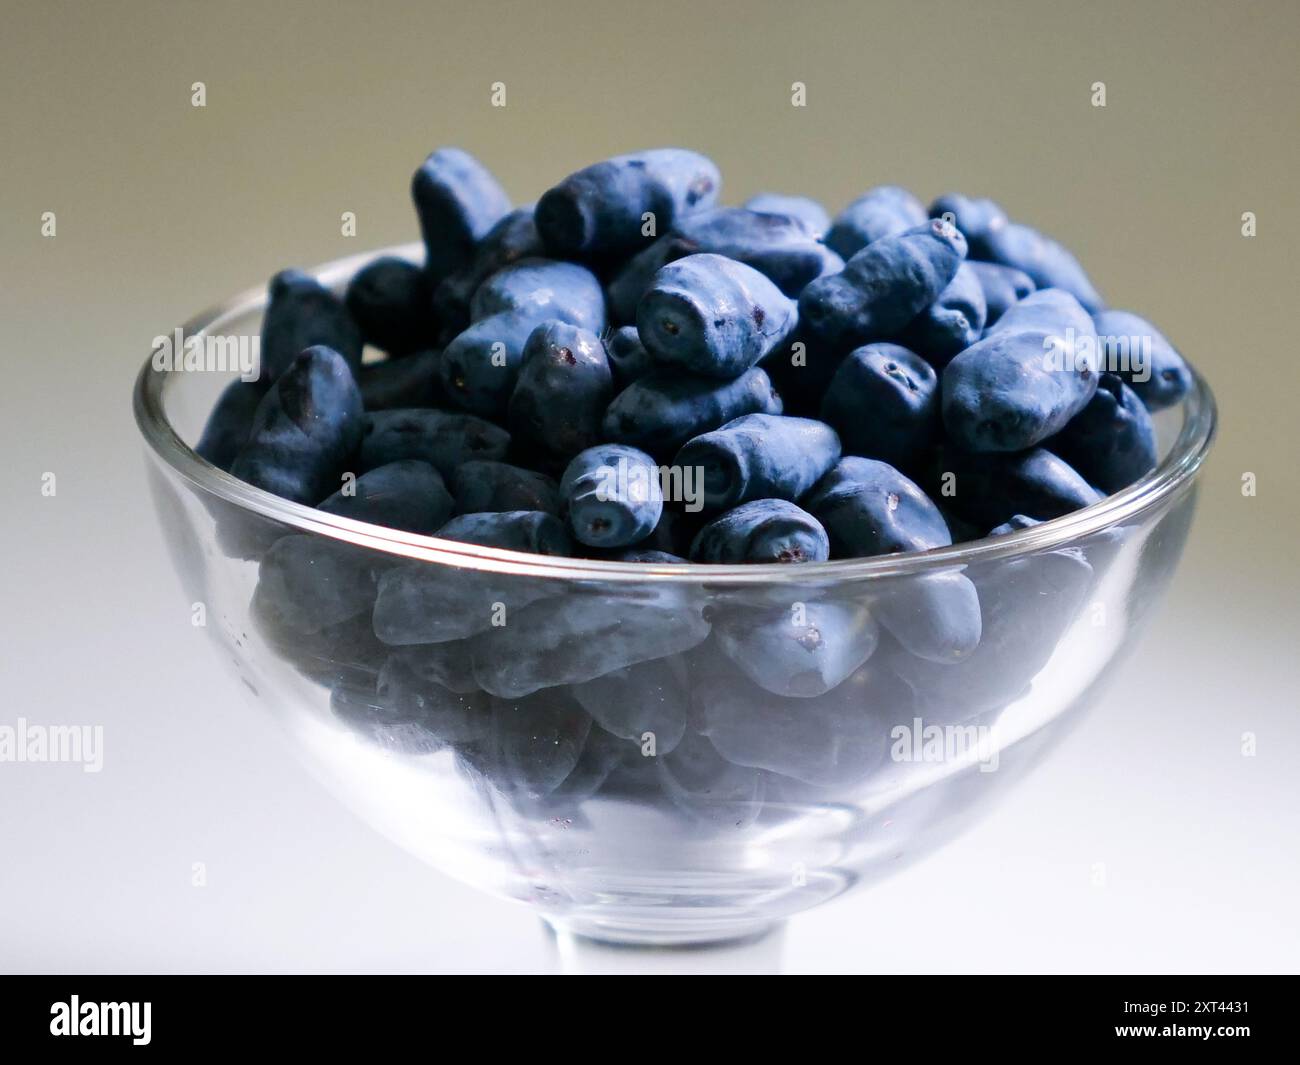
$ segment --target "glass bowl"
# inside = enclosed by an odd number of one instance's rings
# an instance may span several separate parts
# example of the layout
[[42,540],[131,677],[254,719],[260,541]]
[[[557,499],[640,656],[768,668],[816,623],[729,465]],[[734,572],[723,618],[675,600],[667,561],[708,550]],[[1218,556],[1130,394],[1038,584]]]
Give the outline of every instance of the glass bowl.
[[[1007,536],[915,554],[800,565],[649,565],[535,556],[414,535],[329,515],[246,485],[204,461],[191,449],[228,374],[155,366],[151,357],[139,374],[133,399],[156,509],[184,589],[246,688],[282,721],[297,747],[344,801],[402,846],[453,877],[532,906],[559,932],[619,943],[697,944],[742,938],[898,869],[970,825],[1062,735],[1135,644],[1177,565],[1194,511],[1195,477],[1214,436],[1214,400],[1200,375],[1185,403],[1158,416],[1162,461],[1145,479],[1085,510]],[[188,322],[187,337],[256,336],[266,295],[259,288]],[[949,622],[956,600],[979,598],[979,645],[962,659]],[[828,640],[837,651],[812,670],[791,661],[785,623],[803,639]],[[337,291],[375,254],[419,255],[407,246],[337,261],[314,272]]]

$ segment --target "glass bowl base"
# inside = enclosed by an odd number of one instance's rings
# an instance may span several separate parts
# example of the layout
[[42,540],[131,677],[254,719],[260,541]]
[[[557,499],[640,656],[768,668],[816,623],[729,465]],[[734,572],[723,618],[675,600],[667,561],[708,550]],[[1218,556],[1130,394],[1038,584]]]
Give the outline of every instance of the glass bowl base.
[[558,972],[568,975],[642,975],[690,973],[765,975],[782,972],[786,924],[782,921],[720,922],[710,928],[706,922],[673,924],[661,917],[654,922],[626,923],[623,915],[615,922],[593,918],[544,918],[542,923],[554,954]]
[[609,948],[640,947],[683,949],[741,946],[767,936],[781,926],[783,922],[750,918],[742,919],[719,909],[716,913],[675,914],[623,912],[616,917],[585,915],[547,916],[542,919],[558,940],[572,938]]

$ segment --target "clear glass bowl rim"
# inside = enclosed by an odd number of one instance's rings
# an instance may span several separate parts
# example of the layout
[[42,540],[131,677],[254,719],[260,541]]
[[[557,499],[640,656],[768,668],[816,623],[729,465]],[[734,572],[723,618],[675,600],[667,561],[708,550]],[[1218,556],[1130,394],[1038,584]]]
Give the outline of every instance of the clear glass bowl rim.
[[[322,535],[404,558],[466,568],[569,580],[769,586],[782,583],[811,584],[914,575],[1066,546],[1082,538],[1130,520],[1169,499],[1194,477],[1210,450],[1218,423],[1215,401],[1207,382],[1193,366],[1193,386],[1181,406],[1185,418],[1173,446],[1156,468],[1139,481],[1089,507],[1012,534],[918,552],[802,564],[647,564],[535,555],[414,534],[336,516],[286,500],[241,481],[206,461],[184,442],[166,417],[162,392],[177,371],[155,369],[152,351],[137,376],[132,400],[136,422],[151,450],[176,472],[201,489],[239,507],[307,533]],[[267,300],[265,287],[249,289],[198,315],[182,326],[185,338],[217,331],[223,324],[261,310]],[[329,262],[308,272],[336,290],[361,267],[380,255],[396,255],[418,261],[424,249],[417,243],[358,254]]]

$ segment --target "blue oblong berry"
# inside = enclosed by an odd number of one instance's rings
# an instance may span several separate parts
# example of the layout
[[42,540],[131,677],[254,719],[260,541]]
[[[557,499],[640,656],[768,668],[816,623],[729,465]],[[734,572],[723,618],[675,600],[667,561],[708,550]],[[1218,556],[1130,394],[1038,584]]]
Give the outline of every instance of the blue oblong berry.
[[765,372],[756,366],[729,381],[679,374],[669,370],[656,370],[637,379],[616,395],[603,416],[603,432],[607,439],[637,447],[657,457],[670,458],[689,439],[717,428],[738,417],[752,413],[781,414],[782,403]]
[[804,417],[819,417],[820,407],[831,380],[849,349],[828,343],[805,329],[799,328],[764,360],[761,366],[768,374],[783,403],[784,413]]
[[672,230],[629,260],[609,283],[607,294],[611,319],[617,322],[633,322],[638,302],[652,284],[656,273],[665,265],[689,255],[704,253],[716,254],[741,262],[763,274],[787,295],[795,299],[807,284],[818,277],[840,271],[844,261],[807,231],[803,224],[789,215],[766,213],[743,208],[727,207],[696,213],[679,222]]
[[458,148],[446,147],[432,152],[412,177],[411,191],[426,250],[426,270],[432,286],[470,262],[477,245],[496,223],[509,212],[511,205],[508,196],[487,168],[470,154]]
[[723,757],[709,739],[693,729],[688,730],[677,748],[662,758],[656,758],[654,768],[659,790],[689,819],[711,826],[725,826],[729,831],[749,827],[760,815],[770,777],[758,769],[740,765]]
[[658,365],[709,377],[732,379],[758,363],[788,336],[797,321],[797,306],[762,274],[750,267],[719,255],[697,253],[675,261],[660,269],[637,307],[637,332]]
[[624,326],[614,331],[605,342],[606,354],[613,375],[616,390],[622,390],[651,371],[653,367],[653,359],[642,343],[634,326]]
[[646,214],[653,215],[654,232],[666,233],[679,218],[714,205],[721,187],[721,175],[712,161],[695,152],[670,148],[650,150],[614,157],[571,174],[540,197],[535,212],[536,226],[549,252],[556,257],[608,261],[627,257],[648,242]]
[[504,267],[484,280],[475,291],[470,304],[471,321],[477,322],[494,315],[514,311],[532,312],[539,320],[554,318],[598,332],[605,326],[604,297],[600,282],[590,270],[576,263],[535,258],[522,260]]
[[472,460],[461,464],[453,471],[450,482],[458,513],[476,513],[525,510],[560,514],[559,483],[545,474],[498,461],[486,460]]
[[812,419],[754,413],[735,419],[716,430],[693,438],[682,447],[673,464],[681,468],[700,467],[705,508],[716,510],[729,508],[750,500],[766,498],[796,500],[806,492],[840,459],[841,447],[837,434],[828,424]]
[[248,441],[257,409],[267,392],[268,384],[264,378],[255,381],[235,380],[225,387],[209,415],[200,439],[195,446],[195,451],[214,466],[228,471],[235,459]]
[[[501,622],[499,603],[505,608],[508,616],[556,590],[552,582],[523,576],[417,562],[396,566],[383,573],[379,580],[373,615],[373,630],[378,639],[391,647],[458,642]],[[531,542],[530,536],[547,529],[522,527],[517,519],[487,530],[499,541],[486,546],[508,547],[510,543]],[[548,536],[558,544],[568,544],[567,537],[556,537],[552,525]],[[486,536],[479,521],[472,535]]]
[[1193,378],[1187,363],[1162,333],[1148,321],[1130,312],[1119,310],[1105,310],[1094,315],[1094,323],[1104,356],[1103,367],[1121,377],[1151,411],[1163,409],[1178,403],[1192,386]]
[[1071,293],[1088,312],[1096,312],[1106,305],[1076,258],[1060,243],[1023,224],[1007,223],[989,228],[979,258],[1019,269],[1029,276],[1039,288],[1059,288]]
[[1066,461],[1093,486],[1107,494],[1114,493],[1134,482],[1156,467],[1157,449],[1155,430],[1149,412],[1138,396],[1116,374],[1101,374],[1097,391],[1087,405],[1055,436],[1044,442],[1044,447]]
[[920,461],[936,436],[939,425],[939,380],[932,366],[917,354],[895,343],[876,343],[856,349],[843,360],[827,388],[821,404],[821,417],[838,432],[844,453],[879,459],[892,465],[906,468]]
[[433,310],[444,342],[470,325],[470,304],[475,291],[489,277],[505,267],[524,259],[542,257],[543,248],[533,220],[533,206],[529,205],[514,210],[500,219],[483,237],[476,247],[472,259],[439,282],[433,292]]
[[253,610],[258,615],[272,614],[280,625],[296,633],[314,634],[370,611],[375,601],[378,575],[384,567],[383,556],[350,543],[314,535],[287,535],[275,540],[260,561]]
[[605,325],[603,293],[596,278],[582,266],[545,260],[526,260],[499,271],[478,288],[471,309],[473,323],[450,342],[444,350],[440,364],[441,389],[449,402],[483,416],[504,417],[515,383],[525,343],[535,327],[553,318],[600,334]]
[[982,619],[979,597],[975,585],[962,573],[946,571],[913,575],[909,578],[882,582],[870,605],[878,622],[910,654],[929,661],[950,664],[962,661],[975,651],[981,641]]
[[1044,521],[1065,515],[1099,501],[1102,496],[1066,462],[1042,447],[1014,453],[993,452],[978,454],[947,447],[940,460],[940,479],[949,489],[943,492],[946,504],[961,517],[980,528],[993,528],[1020,515]]
[[430,287],[427,274],[421,267],[402,258],[386,256],[372,261],[354,275],[346,290],[345,304],[360,329],[365,342],[388,352],[390,356],[402,356],[429,347],[435,334]]
[[364,346],[360,330],[342,300],[313,277],[299,270],[287,269],[275,275],[268,286],[269,296],[261,327],[260,342],[261,379],[272,382],[286,371],[302,351],[312,346],[324,346],[336,351],[353,371],[359,367]]
[[533,803],[556,794],[580,765],[592,728],[591,718],[565,693],[549,693],[533,698],[491,699],[489,725],[483,738],[462,747],[458,751],[463,767],[471,774],[486,779],[499,792]]
[[713,632],[720,649],[758,686],[776,695],[803,699],[824,695],[842,683],[869,659],[879,643],[879,629],[870,609],[865,604],[825,600],[811,600],[784,606],[758,607],[744,605],[719,612],[713,619]]
[[563,523],[554,515],[537,511],[506,511],[462,514],[452,518],[435,532],[437,537],[483,546],[555,556],[571,554],[571,541]]
[[357,462],[358,470],[363,472],[404,459],[416,459],[434,466],[444,478],[449,478],[460,464],[473,459],[504,460],[509,447],[510,433],[498,426],[469,414],[420,408],[384,410],[368,413],[364,416]]
[[[614,735],[598,724],[592,724],[578,762],[559,787],[554,790],[549,797],[550,802],[564,805],[552,807],[572,809],[579,803],[603,790],[610,779],[621,770],[647,760],[641,753],[642,741],[630,741]],[[578,685],[569,691],[576,701]]]
[[438,471],[428,463],[417,460],[400,460],[370,470],[357,477],[354,483],[341,488],[318,504],[318,509],[339,516],[429,536],[445,524],[453,513],[454,501]]
[[995,263],[968,261],[967,265],[979,281],[986,304],[986,328],[992,327],[1009,308],[1035,291],[1036,287],[1032,279],[1021,270]]
[[443,351],[438,364],[439,390],[449,404],[486,417],[501,417],[505,412],[516,380],[523,349],[529,335],[545,317],[528,310],[506,312],[485,318],[472,324],[454,338]]
[[572,690],[575,698],[600,726],[615,736],[640,746],[647,731],[654,734],[656,756],[669,753],[678,745],[685,731],[690,700],[686,676],[680,665],[681,659],[673,657],[628,666],[574,686]]
[[435,685],[456,694],[468,694],[479,691],[473,677],[471,663],[465,647],[460,641],[447,641],[439,643],[412,645],[396,649],[386,661],[380,675],[380,687],[384,685],[385,674],[394,670],[410,676],[402,679],[417,678],[426,685]]
[[1098,353],[1091,318],[1067,292],[1051,289],[1038,291],[1010,308],[984,339],[957,355],[942,372],[942,418],[950,438],[959,446],[971,451],[1013,452],[1027,450],[1061,430],[1089,402],[1097,388]]
[[560,493],[575,538],[586,545],[601,548],[623,547],[638,543],[653,532],[663,511],[663,491],[660,470],[652,457],[637,449],[619,444],[603,444],[584,450],[574,457],[565,470],[560,482]]
[[463,746],[485,742],[490,735],[492,723],[490,697],[473,686],[467,686],[459,667],[452,673],[440,667],[438,659],[449,647],[463,655],[465,651],[451,644],[440,644],[391,655],[385,662],[377,679],[375,702],[384,707],[388,724],[397,733],[395,738],[409,742],[413,737],[417,751],[426,750],[430,744]]
[[917,695],[916,713],[926,720],[949,721],[966,720],[999,708],[1019,697],[1057,650],[1062,636],[1081,613],[1093,579],[1093,570],[1078,551],[1050,551],[997,560],[968,570],[978,590],[983,616],[980,645],[961,662],[939,664],[911,655],[899,655],[890,663]]
[[[286,618],[286,604],[283,595],[267,594],[265,589],[259,593],[256,589],[249,605],[250,620],[274,653],[301,675],[327,688],[342,682],[373,690],[374,680],[388,655],[387,648],[371,632],[369,610],[364,605],[366,597],[358,596],[359,612],[343,621],[319,627],[313,604],[304,599],[298,608],[288,608],[296,617]],[[337,546],[351,546],[363,567],[367,563],[358,556],[366,553],[371,561],[378,561],[377,554],[334,540]],[[317,590],[305,585],[306,594],[334,595],[328,587]],[[303,623],[317,631],[303,633]],[[311,536],[316,543],[326,538]],[[315,580],[308,572],[307,582]],[[376,573],[383,567],[376,564]]]
[[707,639],[710,629],[697,600],[685,590],[664,586],[638,595],[573,594],[539,600],[513,615],[507,625],[487,629],[470,641],[475,677],[483,689],[504,698],[516,698],[544,688],[581,683],[623,668],[686,651]]
[[990,199],[968,197],[961,194],[954,193],[943,195],[935,199],[928,210],[931,218],[944,218],[960,230],[968,242],[969,252],[972,259],[987,259],[988,237],[990,232],[1008,224],[1007,215],[1000,205]]
[[793,503],[780,499],[758,499],[728,510],[700,529],[690,548],[691,561],[720,564],[761,563],[795,563],[825,561],[829,558],[829,542],[826,531],[814,517]]
[[879,238],[849,259],[841,273],[820,278],[807,286],[799,299],[800,325],[831,345],[848,346],[893,337],[918,314],[935,301],[951,281],[966,254],[966,240],[956,228],[940,219],[934,219],[902,232]]
[[805,196],[773,193],[761,193],[752,197],[743,204],[744,209],[762,213],[782,215],[795,219],[812,235],[819,238],[823,236],[830,227],[831,219],[825,208],[815,200]]
[[343,356],[329,348],[318,346],[305,349],[276,381],[259,404],[247,442],[231,465],[230,473],[241,480],[295,502],[312,506],[335,489],[342,467],[358,446],[364,426],[360,392]]
[[980,339],[986,324],[987,310],[983,287],[969,262],[962,262],[953,278],[933,303],[907,325],[900,337],[901,341],[937,368],[942,368],[957,354]]
[[534,449],[550,459],[566,459],[600,441],[601,422],[614,388],[604,345],[593,332],[554,320],[537,326],[523,348],[519,373],[508,406],[508,422],[516,447]]
[[1096,338],[1093,320],[1072,295],[1061,289],[1040,289],[1026,296],[1007,309],[996,325],[989,326],[986,331],[987,336],[1017,332],[1035,331],[1047,334],[1058,334],[1068,339],[1072,335],[1084,350],[1089,346],[1086,342]]
[[437,350],[428,350],[361,366],[357,379],[366,411],[373,411],[399,408],[436,406],[440,399],[441,383],[438,372],[442,353]]
[[824,239],[829,247],[846,260],[876,240],[901,233],[924,223],[927,217],[924,206],[908,190],[895,186],[879,186],[868,191],[854,200],[835,217]]
[[[730,660],[715,661],[692,680],[702,735],[697,742],[710,744],[709,751],[729,771],[725,777],[716,771],[705,775],[695,789],[704,800],[729,778],[746,771],[760,773],[769,789],[796,780],[824,789],[862,786],[887,762],[891,744],[890,731],[893,724],[912,723],[914,699],[906,684],[872,658],[830,691],[807,699],[777,696],[753,683]],[[725,807],[728,823],[738,818],[734,803]],[[678,755],[663,761],[666,768]],[[679,751],[692,739],[690,732]]]
[[935,504],[915,482],[887,463],[859,456],[846,456],[827,473],[803,501],[803,506],[826,527],[833,558],[862,557],[910,551],[922,551],[951,544],[951,536],[943,517]]

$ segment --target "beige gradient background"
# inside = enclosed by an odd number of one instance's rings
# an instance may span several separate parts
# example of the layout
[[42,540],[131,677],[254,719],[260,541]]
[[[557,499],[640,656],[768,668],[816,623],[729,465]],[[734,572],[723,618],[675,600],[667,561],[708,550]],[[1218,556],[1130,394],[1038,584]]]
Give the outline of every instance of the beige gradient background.
[[[1296,331],[1300,95],[1295,62],[1300,6],[1288,1],[1232,3],[541,3],[4,3],[0,47],[0,483],[3,487],[2,722],[103,723],[105,769],[0,764],[0,970],[551,970],[556,963],[531,916],[420,867],[343,810],[305,773],[190,622],[148,507],[128,390],[153,336],[287,264],[305,265],[415,237],[406,191],[410,173],[433,146],[456,143],[479,155],[522,202],[573,169],[615,152],[670,143],[704,150],[722,166],[730,203],[762,190],[809,193],[834,209],[874,183],[901,182],[926,199],[952,189],[986,194],[1072,245],[1110,300],[1149,315],[1212,380],[1222,412],[1220,444],[1204,473],[1200,510],[1178,581],[1119,685],[1046,766],[968,837],[882,887],[795,921],[785,942],[788,971],[1293,971],[1300,967],[1300,716],[1297,705],[1297,412],[1300,400]],[[789,106],[794,80],[808,83],[807,109]],[[488,106],[493,81],[507,83],[508,107]],[[357,213],[358,237],[340,236],[340,212]],[[57,238],[41,238],[41,212],[57,212]],[[189,886],[193,861],[207,863],[208,887]],[[192,82],[207,83],[207,108],[190,107]],[[57,472],[58,496],[41,498],[42,472]],[[1241,212],[1257,213],[1258,236],[1240,236]],[[1090,106],[1092,82],[1106,82],[1108,107]],[[1258,496],[1242,498],[1242,472],[1257,474]],[[1241,757],[1244,731],[1258,735],[1258,756]],[[1107,887],[1091,886],[1093,864],[1106,864]]]

